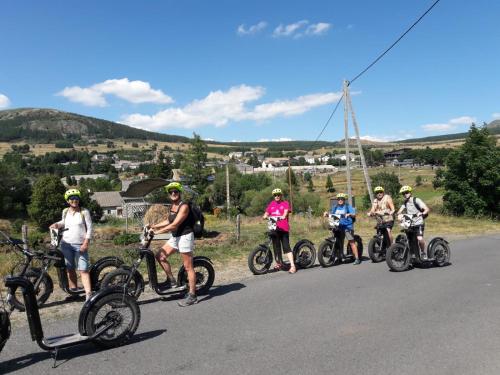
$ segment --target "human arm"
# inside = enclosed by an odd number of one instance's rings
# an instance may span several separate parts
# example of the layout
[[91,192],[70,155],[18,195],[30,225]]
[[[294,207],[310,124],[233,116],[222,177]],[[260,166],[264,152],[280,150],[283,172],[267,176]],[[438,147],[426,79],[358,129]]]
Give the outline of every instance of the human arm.
[[393,202],[392,197],[388,196],[387,200],[387,204],[389,208],[390,212],[389,211],[389,215],[394,215],[395,209],[394,203]]
[[160,224],[164,223],[162,222],[154,226],[158,228],[159,229],[154,229],[154,233],[157,234],[169,232],[172,232],[178,229],[178,228],[183,221],[186,220],[189,214],[189,208],[187,204],[182,204],[178,209],[178,211],[175,220],[171,223],[166,224],[161,227],[160,228]]
[[83,213],[82,218],[84,220],[86,229],[85,238],[81,246],[80,247],[80,252],[84,252],[88,250],[89,244],[92,237],[93,231],[93,226],[91,216],[89,210],[86,209],[81,212]]
[[421,211],[420,216],[422,216],[425,218],[428,214],[430,210],[428,206],[419,198],[416,198],[416,202],[421,209],[423,209],[423,211]]

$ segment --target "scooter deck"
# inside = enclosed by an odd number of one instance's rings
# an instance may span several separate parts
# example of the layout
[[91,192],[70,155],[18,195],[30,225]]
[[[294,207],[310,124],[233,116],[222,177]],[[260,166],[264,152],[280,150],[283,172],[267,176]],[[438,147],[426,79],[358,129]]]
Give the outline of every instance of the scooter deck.
[[187,286],[186,285],[171,287],[161,289],[161,285],[159,285],[156,291],[158,295],[165,295],[172,294],[180,292],[187,290]]
[[80,333],[76,333],[74,334],[70,334],[59,336],[44,338],[43,341],[47,346],[52,347],[61,347],[78,343],[84,342],[89,340],[89,336],[85,336],[78,334]]

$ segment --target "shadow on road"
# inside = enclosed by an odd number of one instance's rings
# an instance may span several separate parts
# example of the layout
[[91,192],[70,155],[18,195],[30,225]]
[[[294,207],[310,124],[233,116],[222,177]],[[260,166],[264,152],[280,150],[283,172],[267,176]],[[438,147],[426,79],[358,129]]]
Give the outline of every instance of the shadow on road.
[[[13,373],[42,361],[49,360],[47,363],[47,372],[52,366],[53,357],[51,353],[46,351],[41,352],[32,353],[6,361],[1,363],[1,373],[4,374]],[[102,350],[89,343],[60,350],[57,360],[56,367],[59,367],[68,362],[73,358],[82,356],[91,355]],[[127,344],[124,345],[125,347],[138,342],[154,338],[166,332],[166,328],[159,330],[155,330],[134,335]]]
[[198,299],[199,302],[203,302],[209,300],[214,297],[218,297],[232,292],[240,290],[246,287],[247,286],[241,283],[237,282],[235,283],[222,285],[211,288],[208,294]]

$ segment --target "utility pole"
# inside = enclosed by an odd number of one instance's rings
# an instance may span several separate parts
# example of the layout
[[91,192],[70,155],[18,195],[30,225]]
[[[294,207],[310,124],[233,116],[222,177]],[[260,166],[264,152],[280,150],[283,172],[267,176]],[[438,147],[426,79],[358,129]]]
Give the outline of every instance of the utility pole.
[[230,163],[226,164],[226,189],[227,195],[226,193],[227,207],[227,218],[229,221],[230,217],[230,194],[229,175],[229,164]]
[[347,99],[351,113],[351,115],[356,135],[356,137],[360,158],[367,187],[371,203],[373,203],[374,199],[373,192],[371,186],[371,181],[369,176],[367,167],[360,139],[359,130],[352,103],[348,87],[346,87],[346,91]]
[[288,158],[288,172],[289,186],[290,204],[290,212],[293,212],[293,205],[292,188],[291,173],[290,158]]
[[344,100],[344,126],[345,142],[346,164],[347,185],[348,197],[348,202],[352,207],[352,184],[350,166],[349,144],[348,131],[348,107],[349,105],[347,97],[348,81],[344,80],[343,90]]

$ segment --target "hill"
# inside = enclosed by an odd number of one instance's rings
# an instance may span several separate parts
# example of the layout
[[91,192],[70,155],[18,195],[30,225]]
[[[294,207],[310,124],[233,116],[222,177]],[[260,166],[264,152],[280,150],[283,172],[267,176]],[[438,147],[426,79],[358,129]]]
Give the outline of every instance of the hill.
[[[407,139],[395,142],[396,143],[407,143],[424,142],[428,142],[449,141],[463,139],[468,135],[467,131],[462,133],[449,134],[419,138]],[[486,125],[489,130],[491,134],[500,134],[500,120],[495,120]]]
[[6,142],[13,141],[33,141],[37,143],[48,143],[60,140],[101,139],[128,139],[151,140],[169,142],[189,142],[189,138],[181,136],[163,134],[146,131],[110,121],[85,116],[52,109],[20,108],[0,111],[0,141]]

